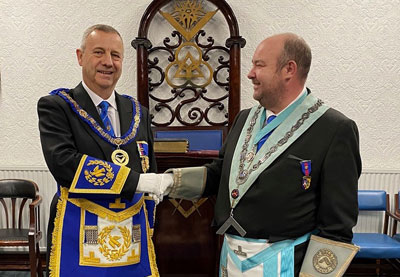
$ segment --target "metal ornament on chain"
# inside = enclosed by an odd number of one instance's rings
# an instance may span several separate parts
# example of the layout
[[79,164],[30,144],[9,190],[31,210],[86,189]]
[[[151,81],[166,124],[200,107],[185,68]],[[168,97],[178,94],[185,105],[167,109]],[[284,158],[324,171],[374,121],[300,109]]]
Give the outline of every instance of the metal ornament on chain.
[[[307,112],[303,113],[301,117],[297,121],[277,144],[271,147],[267,153],[256,163],[251,166],[252,163],[255,156],[254,152],[254,146],[252,151],[248,153],[249,143],[251,139],[255,123],[256,124],[258,116],[262,108],[261,106],[258,107],[251,120],[250,125],[247,129],[246,137],[240,154],[239,173],[236,179],[237,187],[231,191],[231,197],[232,199],[230,215],[228,218],[217,231],[217,234],[223,235],[232,226],[242,237],[245,236],[246,232],[242,226],[233,218],[233,211],[235,206],[235,202],[240,200],[241,195],[240,194],[239,186],[245,183],[249,177],[251,173],[258,169],[273,153],[277,151],[279,147],[283,146],[303,124],[305,120],[309,119],[310,114],[318,110],[323,103],[319,98],[316,104],[307,109]],[[246,160],[249,164],[246,170],[244,164]]]
[[64,99],[71,107],[74,112],[87,124],[97,135],[105,141],[112,145],[118,147],[111,153],[111,158],[114,163],[121,166],[127,165],[129,161],[129,157],[128,153],[120,148],[122,146],[130,143],[135,139],[140,122],[140,113],[141,115],[140,105],[135,99],[131,97],[126,95],[121,95],[124,97],[129,99],[132,103],[133,112],[134,116],[130,126],[128,130],[122,137],[118,137],[112,136],[102,128],[92,116],[86,111],[68,94],[70,90],[62,88],[53,91],[49,94],[58,95]]
[[[309,118],[310,114],[318,110],[319,107],[324,103],[319,98],[317,102],[312,107],[308,108],[307,112],[303,113],[301,117],[291,128],[277,144],[271,147],[267,153],[256,163],[251,166],[253,160],[255,155],[253,152],[249,152],[249,154],[247,154],[249,146],[249,142],[252,136],[252,132],[260,111],[262,107],[259,106],[252,118],[246,134],[245,142],[242,147],[242,150],[240,156],[239,173],[236,179],[236,182],[239,186],[245,183],[252,172],[256,170],[275,152],[289,140],[301,125],[303,125],[304,121]],[[244,164],[247,159],[249,165],[247,169],[244,169],[245,165]]]
[[119,145],[118,148],[112,152],[111,158],[113,162],[114,163],[118,165],[123,166],[127,165],[129,162],[129,156],[127,152],[119,148]]
[[241,153],[240,154],[239,173],[236,179],[236,183],[238,184],[242,184],[247,180],[249,175],[249,171],[246,169],[244,169],[244,162],[247,160],[250,165],[254,158],[255,157],[254,146],[252,151],[248,153],[247,154],[250,140],[251,139],[253,130],[257,120],[259,114],[262,108],[262,106],[258,106],[258,107],[250,122],[250,126],[247,128],[247,132],[244,144],[243,144]]

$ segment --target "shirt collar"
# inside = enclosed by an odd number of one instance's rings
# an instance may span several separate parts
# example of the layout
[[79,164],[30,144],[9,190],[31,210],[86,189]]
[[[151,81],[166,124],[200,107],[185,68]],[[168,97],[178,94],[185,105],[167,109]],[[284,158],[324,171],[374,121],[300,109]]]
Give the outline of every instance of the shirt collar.
[[113,91],[111,95],[108,99],[104,99],[99,96],[94,92],[90,89],[88,87],[82,79],[82,84],[84,88],[87,92],[95,106],[98,107],[98,106],[102,101],[106,101],[111,105],[109,106],[113,107],[116,111],[117,109],[115,94],[115,90]]
[[303,95],[306,93],[307,93],[307,89],[305,86],[300,94],[299,92],[299,95],[284,109],[277,114],[275,114],[271,111],[270,110],[266,110],[266,116],[267,114],[266,118],[267,118],[272,115],[276,115],[277,116],[287,109],[290,106]]

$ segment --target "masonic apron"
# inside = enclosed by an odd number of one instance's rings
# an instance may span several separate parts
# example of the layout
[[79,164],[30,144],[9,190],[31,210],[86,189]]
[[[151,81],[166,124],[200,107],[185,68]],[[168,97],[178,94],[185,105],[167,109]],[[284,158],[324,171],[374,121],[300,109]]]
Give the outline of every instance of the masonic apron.
[[[280,241],[271,244],[266,240],[245,238],[245,231],[234,218],[234,209],[242,197],[261,173],[317,120],[329,109],[321,100],[310,94],[305,93],[281,113],[269,124],[262,128],[263,122],[258,117],[262,110],[261,106],[252,107],[236,146],[232,161],[229,185],[231,204],[231,213],[227,220],[216,233],[223,234],[232,225],[243,237],[225,234],[224,242],[221,253],[219,276],[283,277],[294,276],[294,247],[308,240],[311,233],[305,234],[297,239]],[[302,165],[306,170],[304,170],[303,185],[305,189],[310,183],[311,179],[308,161],[304,161]],[[257,145],[261,138],[270,133],[272,133],[258,152]]]
[[[151,239],[153,232],[155,209],[155,203],[150,197],[146,197],[143,193],[136,193],[131,201],[119,197],[131,169],[126,166],[130,157],[119,147],[133,142],[140,122],[140,105],[132,97],[124,96],[132,100],[133,116],[129,130],[122,137],[115,137],[106,132],[98,123],[69,96],[67,89],[59,89],[50,93],[60,96],[70,105],[72,109],[96,134],[109,143],[116,147],[111,158],[113,162],[102,160],[86,155],[82,156],[70,188],[58,187],[58,202],[52,237],[49,267],[51,277],[66,276],[72,276],[76,277],[87,276],[105,277],[114,276],[159,276],[155,259],[154,247]],[[136,141],[142,162],[143,173],[149,169],[147,141]]]

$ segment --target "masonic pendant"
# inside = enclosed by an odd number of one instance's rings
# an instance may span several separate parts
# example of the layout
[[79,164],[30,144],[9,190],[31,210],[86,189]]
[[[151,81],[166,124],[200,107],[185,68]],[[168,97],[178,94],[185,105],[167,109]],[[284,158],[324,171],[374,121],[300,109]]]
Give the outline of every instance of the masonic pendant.
[[118,148],[112,152],[111,158],[114,163],[118,165],[123,166],[127,165],[129,161],[129,156],[127,152],[121,149]]

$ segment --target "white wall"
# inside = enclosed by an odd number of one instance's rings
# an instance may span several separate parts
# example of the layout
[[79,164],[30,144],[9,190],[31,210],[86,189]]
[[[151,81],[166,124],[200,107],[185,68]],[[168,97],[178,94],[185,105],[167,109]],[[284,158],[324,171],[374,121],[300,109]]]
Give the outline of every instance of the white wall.
[[[319,1],[305,0],[300,1],[278,0],[228,0],[239,21],[241,34],[248,42],[242,53],[242,109],[256,104],[251,98],[252,86],[245,76],[250,67],[251,58],[255,48],[262,38],[280,32],[294,32],[304,37],[313,50],[313,62],[309,77],[308,85],[317,96],[325,100],[327,104],[338,109],[358,123],[361,140],[361,150],[364,168],[378,170],[400,170],[400,126],[397,119],[400,111],[400,62],[399,58],[400,44],[400,0],[383,0],[379,1],[357,0],[336,1],[332,0]],[[136,36],[140,19],[150,0],[95,1],[37,0],[0,0],[0,72],[1,76],[0,93],[0,166],[45,166],[41,151],[37,123],[36,105],[38,98],[59,87],[74,87],[80,80],[80,68],[76,62],[75,49],[79,46],[82,33],[88,26],[98,23],[110,24],[119,30],[125,41],[125,57],[124,72],[117,87],[119,92],[136,96],[136,52],[129,44]]]

